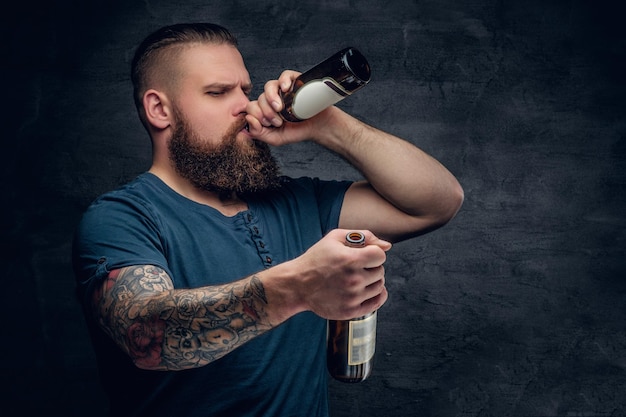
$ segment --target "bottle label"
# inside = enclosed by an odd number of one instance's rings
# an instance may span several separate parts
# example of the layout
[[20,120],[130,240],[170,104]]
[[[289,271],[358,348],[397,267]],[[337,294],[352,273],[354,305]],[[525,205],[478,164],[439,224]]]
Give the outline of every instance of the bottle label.
[[373,356],[375,351],[376,337],[376,322],[377,312],[361,320],[350,320],[349,325],[348,350],[348,365],[360,365],[370,360]]
[[292,113],[299,119],[304,120],[314,116],[326,108],[336,103],[349,95],[333,78],[325,78],[321,80],[314,80],[307,83],[298,89],[295,93],[292,106]]

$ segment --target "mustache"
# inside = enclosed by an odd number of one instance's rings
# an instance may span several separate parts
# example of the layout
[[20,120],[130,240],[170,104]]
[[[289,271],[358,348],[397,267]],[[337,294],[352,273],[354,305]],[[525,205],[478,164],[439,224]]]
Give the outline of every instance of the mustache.
[[241,116],[237,121],[235,121],[231,127],[231,132],[237,133],[248,126],[248,124],[245,118],[246,117]]
[[223,137],[225,141],[230,142],[234,141],[238,133],[247,126],[247,122],[246,122],[245,118],[241,117],[231,124],[226,131]]

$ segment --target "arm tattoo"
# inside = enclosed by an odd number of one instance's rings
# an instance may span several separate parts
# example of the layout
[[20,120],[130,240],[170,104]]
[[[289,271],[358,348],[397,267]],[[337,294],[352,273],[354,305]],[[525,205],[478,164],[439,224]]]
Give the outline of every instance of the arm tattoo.
[[138,367],[146,369],[167,370],[177,370],[199,367],[219,358],[253,338],[272,328],[268,321],[266,307],[268,303],[262,283],[258,277],[254,276],[229,284],[191,289],[174,289],[171,279],[163,269],[150,265],[126,267],[111,272],[104,283],[94,294],[94,307],[101,326],[117,343],[125,349]]

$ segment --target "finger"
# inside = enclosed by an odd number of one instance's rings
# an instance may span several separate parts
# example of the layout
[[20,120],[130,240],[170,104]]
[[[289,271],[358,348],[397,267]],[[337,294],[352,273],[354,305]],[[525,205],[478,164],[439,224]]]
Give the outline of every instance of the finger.
[[258,118],[248,113],[245,117],[249,127],[249,131],[250,135],[254,137],[258,137],[263,136],[264,133],[266,128],[262,125]]
[[290,91],[295,80],[301,73],[296,71],[290,70],[285,70],[280,75],[278,80],[280,87],[281,91],[286,92]]
[[275,112],[280,112],[283,108],[283,101],[280,93],[287,93],[291,90],[295,80],[301,73],[291,70],[287,70],[282,72],[278,80],[268,82],[265,84],[264,93],[266,94],[268,102],[270,103]]
[[[279,112],[283,107],[283,103],[279,91],[280,89],[284,92],[288,91],[291,87],[291,81],[287,81],[283,80],[281,84],[280,80],[272,80],[265,83],[263,95],[266,97],[267,102],[271,107],[274,112]],[[283,89],[284,83],[290,84],[289,85],[286,90]]]
[[282,138],[281,129],[278,129],[273,126],[266,127],[256,118],[249,114],[245,116],[245,117],[249,127],[249,132],[252,137],[258,140],[266,143],[273,146],[280,146],[284,143]]
[[262,117],[261,122],[264,126],[269,127],[271,126],[278,127],[282,126],[283,122],[282,118],[276,112],[273,107],[273,105],[268,102],[268,96],[264,93],[259,97],[258,102],[260,108],[263,116]]
[[380,247],[382,250],[387,251],[392,248],[392,243],[388,241],[378,238],[375,234],[370,231],[366,230],[362,230],[362,234],[363,232],[366,238],[365,243],[367,245],[374,245]]
[[255,101],[250,101],[246,106],[245,113],[259,120],[263,117],[263,114],[259,104],[258,100],[253,100]]
[[358,317],[363,316],[372,312],[378,309],[387,301],[388,297],[388,292],[386,287],[382,286],[379,291],[374,292],[369,296],[365,297],[363,301],[358,304],[351,307],[344,304],[346,310],[343,312],[351,317]]
[[367,275],[365,275],[363,283],[364,287],[364,291],[369,292],[368,298],[375,295],[376,293],[380,292],[385,283],[385,271],[383,266],[379,266],[379,267],[367,269]]
[[377,310],[387,301],[388,297],[388,291],[383,286],[383,290],[380,293],[373,297],[364,301],[361,305],[361,310],[359,313],[361,316]]
[[375,269],[381,267],[386,261],[386,252],[376,245],[371,245],[361,248],[357,248],[353,250],[359,250],[358,266],[366,269]]
[[263,126],[268,127],[272,125],[270,119],[272,116],[267,116],[268,110],[268,106],[267,101],[264,95],[262,95],[257,99],[258,106],[260,110],[260,115],[261,116],[257,117],[260,122]]
[[273,145],[277,146],[279,144],[275,138],[277,132],[272,126],[266,127],[256,118],[249,115],[246,115],[246,120],[248,123],[248,130],[251,136],[254,138],[267,143]]

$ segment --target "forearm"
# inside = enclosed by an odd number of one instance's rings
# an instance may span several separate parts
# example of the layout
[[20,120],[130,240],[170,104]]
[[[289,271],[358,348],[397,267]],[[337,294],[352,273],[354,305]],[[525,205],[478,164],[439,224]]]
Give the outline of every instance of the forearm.
[[256,275],[229,284],[191,289],[174,289],[169,278],[165,272],[155,267],[145,266],[136,266],[115,271],[109,277],[102,294],[96,295],[99,299],[97,310],[101,326],[128,354],[139,368],[155,370],[181,370],[203,366],[223,356],[273,327],[264,287]]
[[433,222],[444,223],[457,212],[463,198],[463,192],[457,180],[443,165],[414,145],[406,141],[365,124],[336,108],[332,108],[324,117],[323,127],[314,139],[319,144],[337,153],[343,157],[362,173],[367,181],[376,192],[401,212],[414,217],[430,217]]

